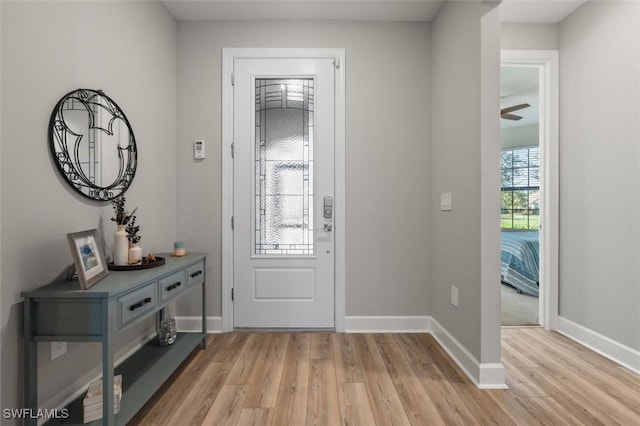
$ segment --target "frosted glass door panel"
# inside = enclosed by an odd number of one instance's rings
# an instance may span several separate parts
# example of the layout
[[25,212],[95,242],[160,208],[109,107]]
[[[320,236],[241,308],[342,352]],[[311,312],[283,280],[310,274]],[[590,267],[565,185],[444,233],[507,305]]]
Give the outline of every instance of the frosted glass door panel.
[[313,229],[313,95],[314,79],[256,79],[255,84],[255,219],[254,223],[255,241],[255,254],[274,255],[297,255],[314,253]]

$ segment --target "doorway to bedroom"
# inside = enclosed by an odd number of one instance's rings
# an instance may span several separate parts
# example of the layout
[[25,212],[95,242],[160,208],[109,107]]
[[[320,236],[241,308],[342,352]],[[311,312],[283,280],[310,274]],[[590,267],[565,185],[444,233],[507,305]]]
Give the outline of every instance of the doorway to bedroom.
[[501,180],[501,326],[540,326],[540,264],[541,184],[540,125],[540,71],[538,67],[526,66],[501,66],[501,128],[502,142],[500,158]]
[[[502,81],[501,94],[501,113],[503,148],[501,154],[502,180],[502,233],[505,250],[501,253],[502,281],[508,282],[503,286],[502,323],[519,326],[528,325],[539,325],[550,330],[558,329],[558,306],[559,172],[559,91],[558,50],[501,50]],[[510,254],[507,240],[515,240],[523,252],[517,255]],[[510,310],[518,315],[515,319],[507,318]],[[510,262],[514,267],[507,271]]]

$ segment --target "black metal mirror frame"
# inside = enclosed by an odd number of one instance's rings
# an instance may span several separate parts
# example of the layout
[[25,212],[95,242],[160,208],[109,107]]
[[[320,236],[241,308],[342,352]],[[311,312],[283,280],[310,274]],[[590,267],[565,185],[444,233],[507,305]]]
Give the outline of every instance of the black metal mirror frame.
[[[78,89],[68,93],[59,100],[52,113],[49,124],[49,143],[52,156],[59,172],[68,181],[72,188],[84,196],[93,200],[104,201],[109,201],[124,193],[130,186],[135,175],[137,164],[137,151],[134,133],[129,122],[124,113],[114,101],[100,90],[86,89]],[[127,125],[129,137],[126,147],[118,146],[119,169],[115,181],[109,185],[104,187],[96,185],[84,172],[80,166],[79,147],[84,135],[77,135],[72,131],[64,120],[63,107],[68,100],[72,100],[82,103],[85,107],[89,115],[89,129],[97,129],[105,132],[109,135],[113,135],[113,124],[115,120],[120,119]],[[93,106],[100,106],[111,113],[111,117],[106,128],[96,126]],[[69,134],[74,137],[72,152],[69,152],[68,138]]]

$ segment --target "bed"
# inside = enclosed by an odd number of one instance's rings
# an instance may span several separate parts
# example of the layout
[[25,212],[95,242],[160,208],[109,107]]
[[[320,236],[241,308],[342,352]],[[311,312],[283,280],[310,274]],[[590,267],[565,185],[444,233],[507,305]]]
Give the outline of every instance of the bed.
[[539,293],[539,239],[537,231],[501,231],[501,281],[515,288],[520,292],[537,297]]

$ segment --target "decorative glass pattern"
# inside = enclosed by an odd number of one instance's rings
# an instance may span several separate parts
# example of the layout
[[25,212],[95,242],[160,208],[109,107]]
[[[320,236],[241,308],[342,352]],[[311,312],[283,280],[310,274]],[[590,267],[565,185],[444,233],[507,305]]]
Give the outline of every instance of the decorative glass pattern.
[[502,229],[522,229],[535,230],[539,229],[540,177],[540,152],[538,147],[529,147],[525,148],[509,149],[502,151],[501,156],[502,211]]
[[306,255],[314,253],[313,209],[313,145],[314,111],[314,78],[304,79],[256,79],[255,86],[255,254],[270,255]]

